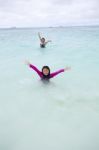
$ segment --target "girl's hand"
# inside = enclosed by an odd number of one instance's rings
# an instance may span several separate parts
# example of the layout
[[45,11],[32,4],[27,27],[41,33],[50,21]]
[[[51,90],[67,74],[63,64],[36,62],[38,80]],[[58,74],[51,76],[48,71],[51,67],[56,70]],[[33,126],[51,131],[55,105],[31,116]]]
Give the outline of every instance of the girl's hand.
[[65,70],[63,71],[71,70],[71,67],[67,67],[63,69]]
[[31,63],[27,60],[25,60],[25,64],[29,66],[30,64]]

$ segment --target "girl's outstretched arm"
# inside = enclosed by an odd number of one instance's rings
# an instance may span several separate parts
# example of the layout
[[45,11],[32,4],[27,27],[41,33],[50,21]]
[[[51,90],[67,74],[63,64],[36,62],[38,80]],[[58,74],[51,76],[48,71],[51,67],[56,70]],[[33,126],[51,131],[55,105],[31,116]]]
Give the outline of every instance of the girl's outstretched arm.
[[41,71],[35,66],[33,65],[28,61],[25,62],[25,63],[36,72],[37,72],[37,73],[41,78],[42,74]]
[[65,69],[61,69],[57,71],[50,74],[50,78],[52,78],[61,73],[71,69],[70,67],[66,67]]

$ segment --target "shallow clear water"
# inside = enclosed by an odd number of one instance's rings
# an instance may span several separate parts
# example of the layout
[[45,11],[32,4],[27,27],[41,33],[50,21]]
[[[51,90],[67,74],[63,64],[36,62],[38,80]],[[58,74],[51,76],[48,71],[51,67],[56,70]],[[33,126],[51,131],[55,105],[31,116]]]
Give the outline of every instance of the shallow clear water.
[[[99,79],[99,27],[70,27],[66,28],[52,28],[26,29],[4,30],[0,30],[0,99],[0,150],[25,150],[29,149],[40,150],[98,150],[99,148]],[[23,63],[26,59],[41,69],[43,65],[49,65],[52,72],[65,67],[66,66],[70,66],[72,67],[71,71],[66,72],[59,75],[51,80],[49,84],[43,84],[40,80],[37,74],[34,72]],[[40,31],[47,39],[51,39],[53,43],[49,43],[45,49],[39,49],[39,42],[37,34]]]

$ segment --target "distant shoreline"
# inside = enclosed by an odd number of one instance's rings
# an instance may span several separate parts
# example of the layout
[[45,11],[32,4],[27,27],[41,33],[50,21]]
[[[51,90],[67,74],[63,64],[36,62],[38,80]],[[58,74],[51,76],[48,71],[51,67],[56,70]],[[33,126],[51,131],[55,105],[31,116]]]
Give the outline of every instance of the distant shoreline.
[[77,26],[60,26],[46,27],[0,27],[0,30],[10,30],[23,29],[37,29],[48,28],[46,29],[51,28],[70,28],[83,27],[99,27],[99,25],[79,25]]

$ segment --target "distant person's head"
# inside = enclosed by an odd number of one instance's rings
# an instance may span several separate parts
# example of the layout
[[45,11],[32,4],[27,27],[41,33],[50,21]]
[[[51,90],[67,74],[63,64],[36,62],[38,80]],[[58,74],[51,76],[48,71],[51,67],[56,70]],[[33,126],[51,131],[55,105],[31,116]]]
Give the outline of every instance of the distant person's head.
[[41,41],[44,45],[45,41],[45,38],[41,38]]
[[44,78],[49,79],[50,75],[50,68],[47,66],[43,66],[42,70],[43,78],[46,79]]

